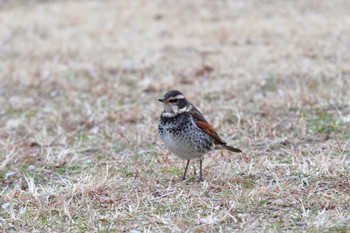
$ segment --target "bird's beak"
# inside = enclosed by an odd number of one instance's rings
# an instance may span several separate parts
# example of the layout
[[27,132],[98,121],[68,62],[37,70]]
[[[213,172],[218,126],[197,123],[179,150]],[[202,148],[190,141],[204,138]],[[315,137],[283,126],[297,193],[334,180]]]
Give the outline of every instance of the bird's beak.
[[166,104],[168,103],[168,100],[163,98],[161,98],[157,100],[159,101]]

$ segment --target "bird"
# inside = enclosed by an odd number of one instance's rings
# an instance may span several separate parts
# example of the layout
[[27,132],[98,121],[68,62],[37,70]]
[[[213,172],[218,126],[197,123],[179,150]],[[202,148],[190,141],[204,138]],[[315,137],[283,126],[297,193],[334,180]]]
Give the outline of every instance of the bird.
[[158,127],[158,130],[160,137],[166,148],[176,155],[185,160],[187,160],[185,170],[180,181],[186,180],[186,176],[189,164],[191,159],[199,158],[199,162],[200,172],[198,181],[204,181],[203,170],[202,168],[204,156],[206,153],[213,150],[222,149],[238,153],[242,152],[242,150],[229,146],[218,134],[215,129],[211,126],[200,111],[192,104],[191,104],[181,92],[177,90],[169,90],[163,97],[157,100],[163,103],[164,108],[160,116]]

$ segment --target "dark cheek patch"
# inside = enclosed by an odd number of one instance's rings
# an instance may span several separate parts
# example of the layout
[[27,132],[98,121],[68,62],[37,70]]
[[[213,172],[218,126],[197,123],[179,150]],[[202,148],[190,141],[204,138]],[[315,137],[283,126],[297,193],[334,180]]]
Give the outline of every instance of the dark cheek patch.
[[180,99],[178,103],[178,108],[180,109],[184,109],[182,108],[186,107],[186,105],[187,105],[185,100],[184,99]]

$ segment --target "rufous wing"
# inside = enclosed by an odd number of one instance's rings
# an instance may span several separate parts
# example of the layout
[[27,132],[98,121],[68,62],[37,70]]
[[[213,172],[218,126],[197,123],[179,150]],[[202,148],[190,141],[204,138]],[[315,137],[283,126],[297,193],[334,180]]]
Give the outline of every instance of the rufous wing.
[[226,142],[222,140],[214,128],[208,123],[200,112],[195,108],[194,108],[192,112],[190,112],[197,126],[201,129],[207,134],[214,139],[217,144],[226,144]]
[[217,148],[221,148],[229,150],[235,152],[242,152],[241,150],[230,146],[226,145],[226,142],[222,139],[220,137],[214,128],[208,123],[204,117],[199,111],[199,110],[192,105],[192,108],[190,112],[189,111],[190,114],[193,118],[197,126],[212,138],[214,139],[214,143],[220,146]]
[[221,139],[217,133],[208,123],[204,122],[197,121],[196,123],[199,128],[200,128],[206,133],[210,136],[217,141],[218,144],[226,144],[226,142],[225,142]]

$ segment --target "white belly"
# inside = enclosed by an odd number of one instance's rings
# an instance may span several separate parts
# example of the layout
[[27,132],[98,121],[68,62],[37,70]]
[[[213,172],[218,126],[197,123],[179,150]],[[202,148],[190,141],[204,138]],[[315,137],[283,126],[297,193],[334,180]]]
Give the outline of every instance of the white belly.
[[162,139],[165,145],[170,151],[178,156],[183,159],[189,160],[200,157],[205,153],[208,151],[197,151],[199,150],[194,147],[196,146],[191,146],[188,142],[187,144],[182,141],[176,141],[170,134],[166,134],[162,136]]

